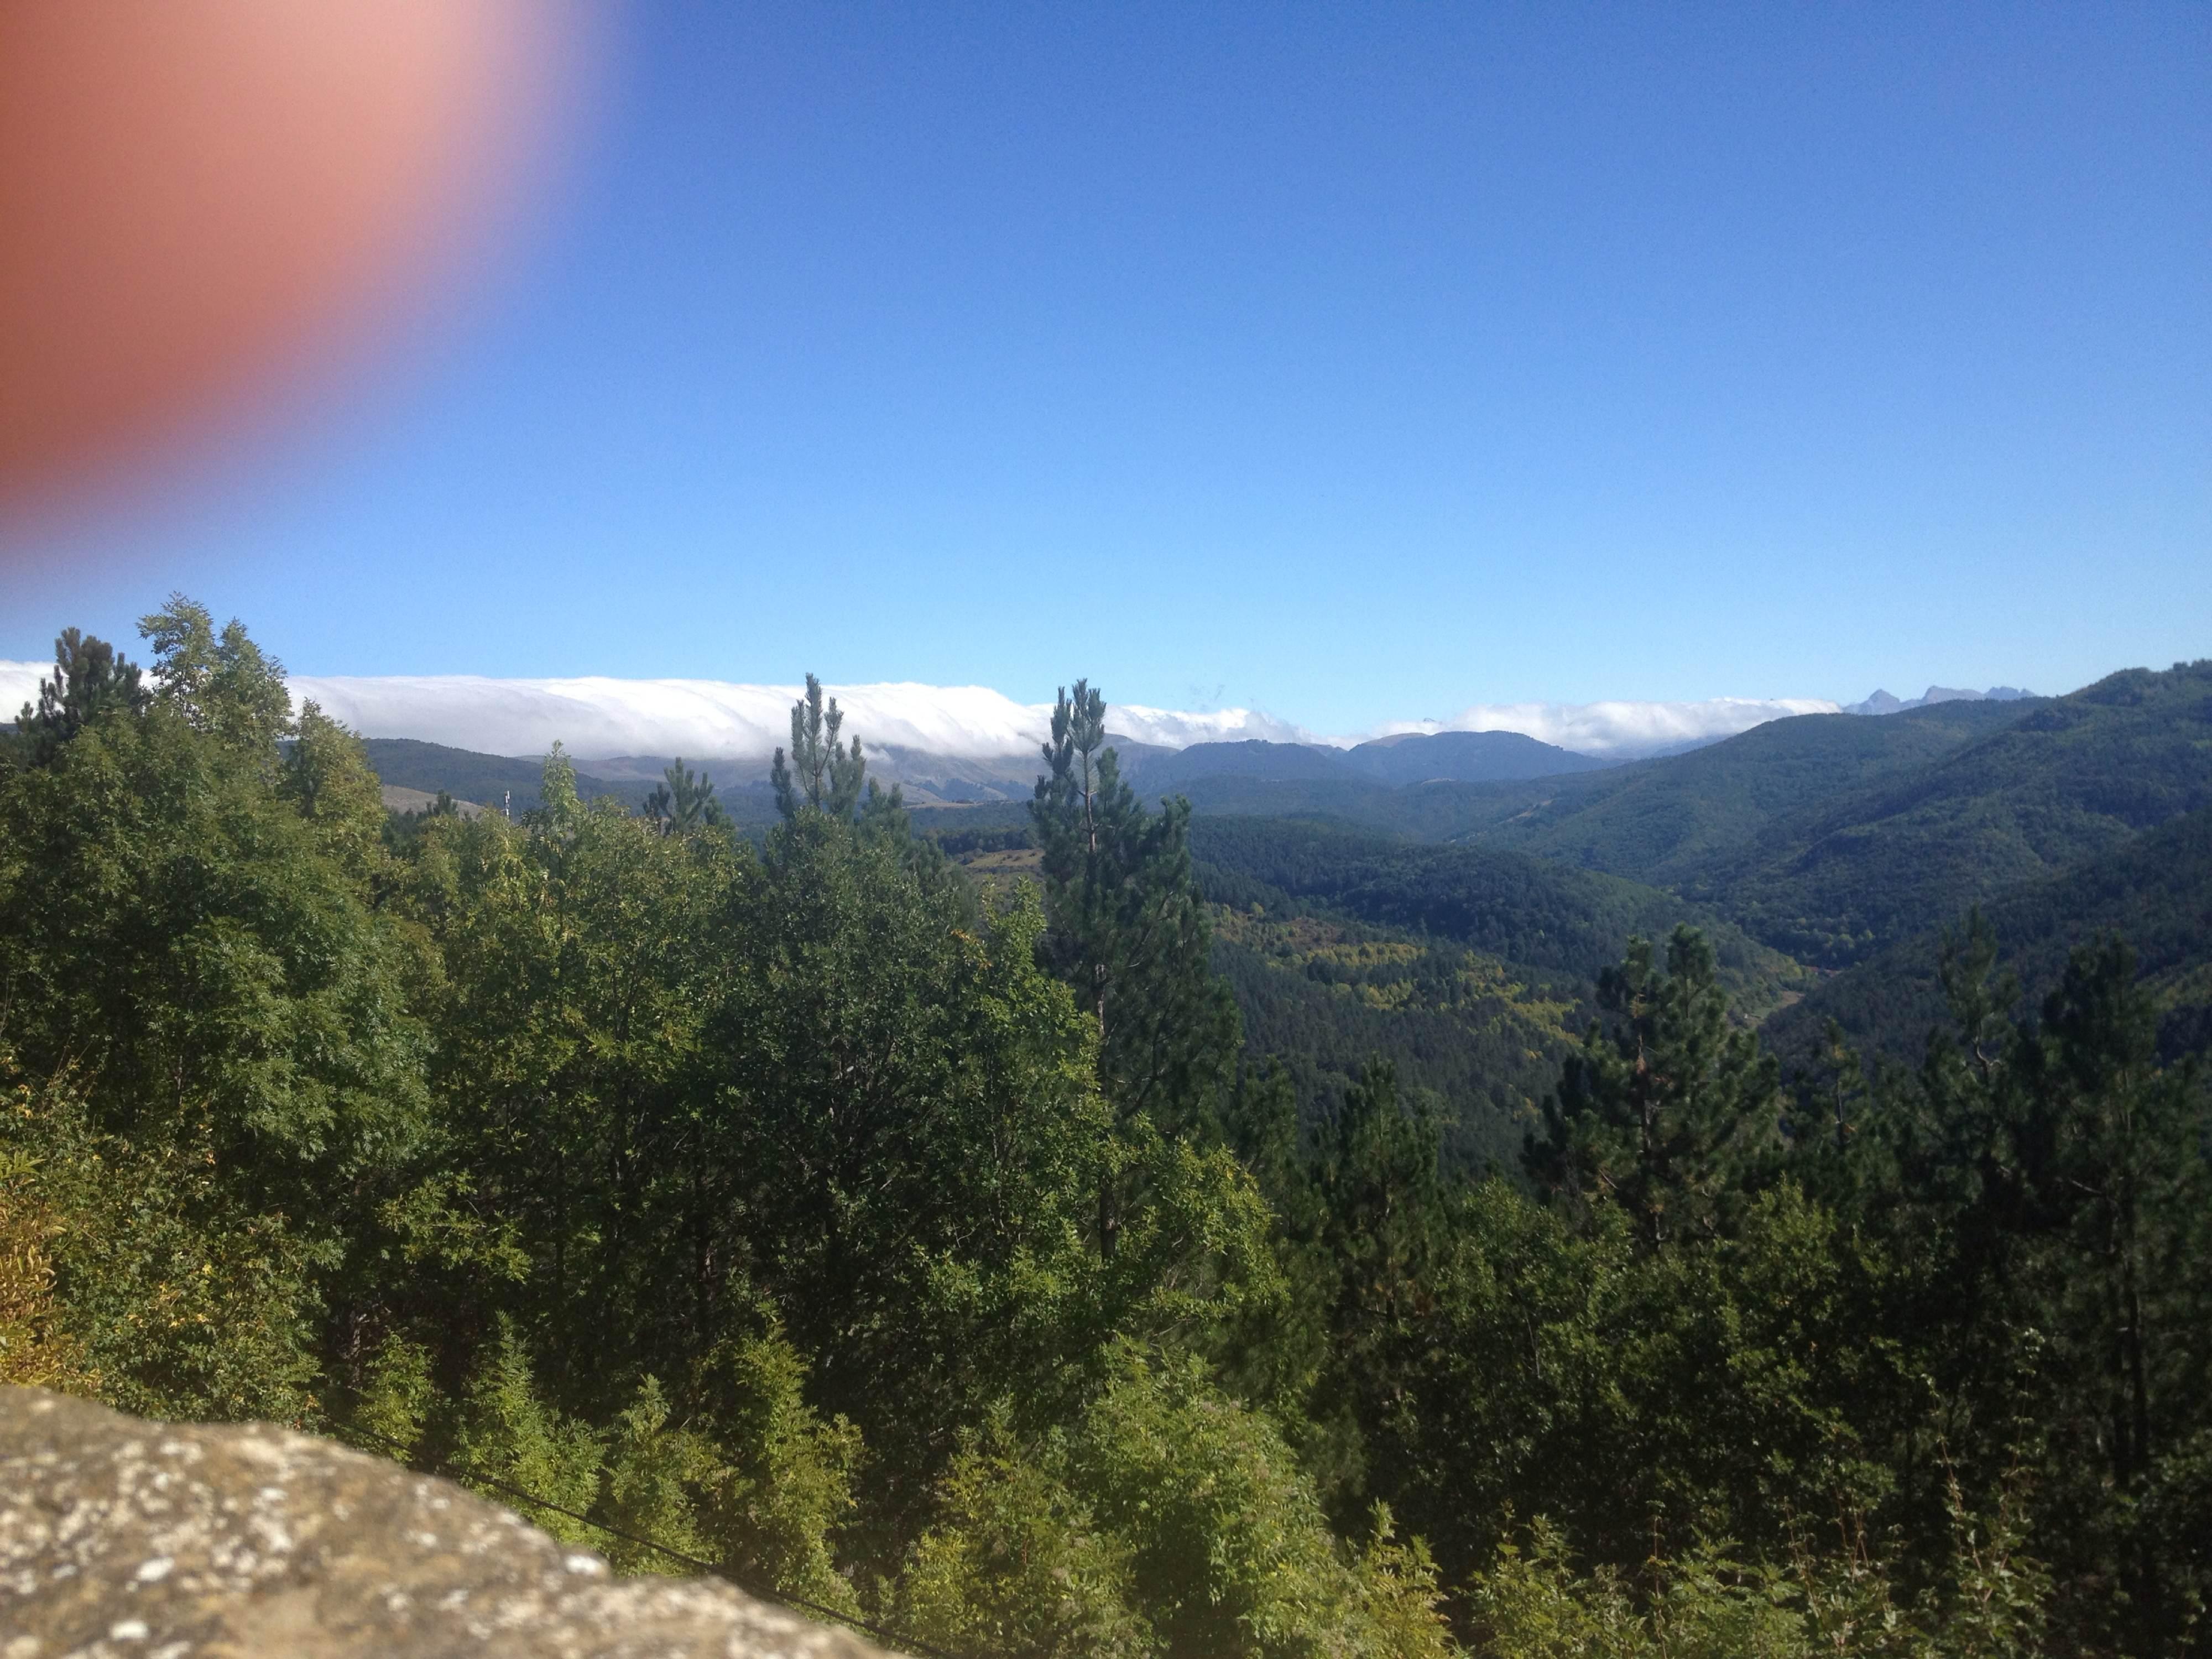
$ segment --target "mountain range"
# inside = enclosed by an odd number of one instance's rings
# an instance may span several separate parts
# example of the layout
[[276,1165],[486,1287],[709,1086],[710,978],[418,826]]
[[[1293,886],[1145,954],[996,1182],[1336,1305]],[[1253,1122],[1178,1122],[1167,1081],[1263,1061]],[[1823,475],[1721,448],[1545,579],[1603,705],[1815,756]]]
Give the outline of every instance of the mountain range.
[[[2031,999],[2055,981],[2069,947],[2115,927],[2134,940],[2164,1008],[2161,1042],[2177,1053],[2212,1044],[2212,660],[2117,673],[2064,697],[1930,693],[1876,720],[1846,713],[1784,718],[1682,754],[1613,765],[1509,732],[1408,735],[1345,748],[1259,740],[1163,747],[1115,738],[1128,775],[1146,795],[1182,794],[1194,804],[1194,850],[1221,918],[1222,957],[1255,1033],[1333,1033],[1285,1057],[1310,1103],[1334,1097],[1368,1051],[1386,1053],[1445,1095],[1475,1088],[1510,1116],[1568,1036],[1584,982],[1631,932],[1658,933],[1690,921],[1716,938],[1738,995],[1787,1059],[1809,1057],[1828,1018],[1855,1036],[1923,1030],[1942,1014],[1935,968],[1942,939],[1978,905]],[[1020,847],[1036,762],[952,763],[921,750],[872,751],[872,769],[904,781],[920,826],[963,857]],[[370,740],[370,758],[387,786],[524,809],[536,802],[539,763],[396,740]],[[635,805],[666,763],[636,756],[590,765],[580,787]],[[718,775],[722,798],[740,823],[771,819],[773,799],[755,767]],[[1506,1131],[1487,1118],[1461,1138],[1469,1155],[1498,1153]]]
[[1904,701],[1879,688],[1860,702],[1843,706],[1843,713],[1863,715],[1884,715],[1944,702],[1965,701],[2017,701],[2033,696],[2033,693],[2014,687],[1999,686],[1983,690],[1943,687],[1931,684],[1921,697]]
[[[1346,750],[1328,745],[1262,740],[1201,742],[1177,750],[1109,733],[1127,778],[1150,795],[1176,791],[1195,781],[1229,778],[1273,782],[1334,780],[1382,790],[1424,781],[1502,781],[1599,770],[1614,764],[1506,731],[1386,736]],[[430,791],[446,787],[459,799],[526,808],[537,803],[540,759],[494,757],[410,739],[369,738],[371,761],[387,786]],[[1035,755],[994,757],[956,757],[902,745],[866,745],[871,775],[902,786],[910,801],[923,806],[1028,800],[1041,763]],[[581,763],[578,785],[584,793],[640,798],[659,781],[672,757],[620,756]],[[707,770],[733,811],[765,817],[773,809],[766,766],[756,759],[685,758],[695,770]]]

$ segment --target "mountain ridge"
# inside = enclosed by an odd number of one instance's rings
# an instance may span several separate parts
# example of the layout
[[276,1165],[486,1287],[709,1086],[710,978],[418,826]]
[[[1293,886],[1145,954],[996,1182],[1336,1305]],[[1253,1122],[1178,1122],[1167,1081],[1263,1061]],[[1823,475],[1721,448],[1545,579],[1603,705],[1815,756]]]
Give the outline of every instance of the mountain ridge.
[[1842,713],[1860,715],[1884,715],[1949,702],[1994,701],[1998,702],[2019,701],[2033,697],[2035,694],[2015,687],[1996,686],[1983,690],[1945,687],[1931,684],[1921,697],[1903,701],[1880,688],[1858,703],[1842,705]]

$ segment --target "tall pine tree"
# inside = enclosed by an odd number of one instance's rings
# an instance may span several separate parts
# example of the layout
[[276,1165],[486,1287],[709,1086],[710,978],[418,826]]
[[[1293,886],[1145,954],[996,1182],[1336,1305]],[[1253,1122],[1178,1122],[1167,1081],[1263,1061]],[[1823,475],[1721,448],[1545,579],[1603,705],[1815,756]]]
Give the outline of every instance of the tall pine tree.
[[704,827],[716,827],[727,823],[727,814],[716,797],[715,787],[703,770],[695,775],[678,756],[664,772],[664,781],[647,796],[643,804],[644,815],[660,827],[663,833],[674,835]]
[[[1030,811],[1042,859],[1048,930],[1038,948],[1047,967],[1069,985],[1097,1027],[1100,1087],[1119,1119],[1146,1118],[1162,1133],[1215,1137],[1240,1037],[1229,990],[1210,970],[1210,921],[1192,872],[1188,842],[1189,804],[1177,797],[1151,814],[1120,774],[1118,756],[1106,743],[1104,698],[1083,679],[1060,690]],[[1100,1194],[1101,1245],[1111,1249],[1123,1199],[1109,1190]]]
[[1681,925],[1668,941],[1665,974],[1656,971],[1650,941],[1632,939],[1624,962],[1606,970],[1599,984],[1599,1002],[1607,1018],[1592,1024],[1579,1054],[1570,1056],[1540,1133],[1530,1135],[1526,1159],[1532,1175],[1578,1202],[1613,1201],[1626,1207],[1649,1246],[1712,1234],[1721,1223],[1721,1204],[1740,1184],[1747,1162],[1772,1151],[1778,1122],[1779,1074],[1775,1060],[1760,1051],[1755,1033],[1731,1026],[1712,947],[1697,930]]
[[56,670],[52,679],[40,681],[37,704],[23,704],[18,722],[18,739],[24,759],[31,765],[44,765],[86,725],[111,712],[133,716],[144,714],[152,695],[142,687],[140,670],[106,641],[71,628],[64,629],[55,643]]
[[842,714],[834,697],[825,700],[820,680],[810,672],[805,678],[805,692],[792,710],[790,751],[777,748],[773,757],[771,777],[780,812],[787,822],[795,821],[803,807],[840,819],[849,819],[860,803],[866,766],[860,738],[854,738],[848,750],[839,744]]

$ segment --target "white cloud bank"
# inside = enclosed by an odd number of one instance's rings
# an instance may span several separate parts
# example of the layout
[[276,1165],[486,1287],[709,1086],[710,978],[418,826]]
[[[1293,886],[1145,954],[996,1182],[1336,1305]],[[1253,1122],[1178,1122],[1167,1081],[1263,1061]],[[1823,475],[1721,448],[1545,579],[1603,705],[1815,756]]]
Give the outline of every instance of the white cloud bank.
[[0,720],[14,720],[25,703],[36,704],[39,681],[53,674],[53,664],[50,661],[43,664],[0,660]]
[[1670,702],[1611,701],[1577,705],[1536,703],[1474,706],[1448,720],[1391,723],[1382,728],[1382,733],[1509,731],[1582,753],[1622,759],[1682,749],[1723,738],[1773,720],[1804,714],[1839,713],[1839,705],[1832,701],[1799,698],[1754,699],[1725,697],[1702,701]]
[[[510,756],[543,753],[556,738],[580,758],[671,754],[765,760],[775,747],[788,743],[790,710],[804,687],[696,680],[511,679],[444,677],[292,678],[295,700],[315,699],[331,715],[372,736],[410,738]],[[977,759],[1030,756],[1049,732],[1051,704],[1021,704],[991,689],[894,683],[826,686],[844,713],[846,735],[860,735],[865,743]],[[1286,741],[1310,740],[1307,733],[1266,715],[1240,709],[1203,714],[1117,704],[1109,716],[1114,730],[1142,742],[1180,748],[1198,741],[1257,737]]]
[[[316,701],[333,717],[372,737],[413,738],[502,756],[541,755],[557,739],[580,759],[677,754],[711,760],[762,759],[788,739],[788,712],[801,687],[700,680],[584,678],[503,679],[474,676],[292,677],[295,702]],[[1433,731],[1514,731],[1580,752],[1621,759],[1714,741],[1777,717],[1837,711],[1838,704],[1822,700],[1723,698],[1689,702],[1480,705],[1443,721],[1392,722],[1371,735]],[[866,742],[977,760],[1031,756],[1048,729],[1051,705],[1019,703],[989,688],[884,684],[827,687],[846,713],[846,731]],[[1179,748],[1198,742],[1248,739],[1351,744],[1358,737],[1323,737],[1256,710],[1192,713],[1117,703],[1109,711],[1111,729],[1141,742]],[[34,697],[52,665],[0,661],[0,719]]]

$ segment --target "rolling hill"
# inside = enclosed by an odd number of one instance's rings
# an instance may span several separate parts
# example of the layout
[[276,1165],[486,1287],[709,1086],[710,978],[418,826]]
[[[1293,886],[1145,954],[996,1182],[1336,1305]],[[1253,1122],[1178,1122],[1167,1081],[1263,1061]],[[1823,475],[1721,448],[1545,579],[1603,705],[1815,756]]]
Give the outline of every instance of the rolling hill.
[[[2070,949],[2117,930],[2136,952],[2138,970],[2163,1008],[2160,1048],[2168,1058],[2212,1048],[2212,806],[2197,808],[2058,874],[2023,883],[1996,895],[1982,906],[2005,966],[2019,976],[2025,1005],[2032,1009],[2060,979]],[[1937,969],[1943,927],[1936,926],[1890,945],[1774,1015],[1765,1027],[1771,1046],[1788,1061],[1802,1061],[1819,1044],[1826,1020],[1833,1018],[1855,1045],[1897,1062],[1917,1060],[1927,1033],[1948,1018]]]
[[[363,740],[370,765],[383,785],[433,796],[442,789],[457,799],[498,810],[511,799],[512,810],[518,814],[539,805],[543,759],[497,757],[411,739],[370,738]],[[579,771],[579,793],[587,798],[607,793],[634,803],[645,788],[625,781],[612,781]]]
[[1125,773],[1133,785],[1152,795],[1179,791],[1194,781],[1211,778],[1248,779],[1263,781],[1352,781],[1363,776],[1340,750],[1319,745],[1256,740],[1210,742],[1134,758],[1126,752],[1121,755]]
[[2212,801],[2212,659],[2160,672],[2127,670],[2069,696],[2032,705],[2021,717],[1920,767],[1876,780],[1765,825],[1749,843],[1686,867],[1670,884],[1707,902],[1766,942],[1819,966],[1843,968],[2021,884],[2045,878],[2123,847],[2139,835]]
[[1554,792],[1547,799],[1500,797],[1488,822],[1471,823],[1460,836],[1487,845],[1508,847],[1654,884],[1671,886],[1698,879],[1720,860],[1750,845],[1773,823],[1825,805],[1849,790],[1911,771],[2022,715],[2023,704],[1960,702],[1875,718],[1844,714],[1814,714],[1776,720],[1702,749],[1618,769],[1573,792]]
[[1294,780],[1213,771],[1176,785],[1200,813],[1323,818],[1422,840],[1464,841],[1526,852],[1662,886],[1697,877],[1716,859],[1748,846],[1775,820],[1827,803],[1856,785],[1907,772],[2021,716],[2028,704],[1960,702],[1877,718],[1841,714],[1802,716],[1770,722],[1728,739],[1672,756],[1619,765],[1595,763],[1517,778],[1433,780],[1392,786],[1381,778],[1331,775]]
[[[2212,660],[2158,672],[2130,669],[2059,699],[1944,701],[1884,716],[1815,715],[1776,721],[1692,752],[1609,768],[1504,734],[1439,734],[1343,751],[1304,744],[1219,744],[1129,757],[1144,793],[1187,794],[1199,814],[1194,841],[1216,883],[1249,882],[1360,925],[1424,930],[1528,970],[1585,978],[1612,958],[1627,931],[1661,932],[1686,915],[1740,928],[1733,969],[1766,981],[1764,1006],[1778,1000],[1776,957],[1754,970],[1750,943],[1828,970],[1844,970],[1957,920],[1968,906],[2079,874],[2166,823],[2212,803]],[[372,740],[370,758],[386,784],[522,808],[535,802],[539,763],[394,740]],[[1361,767],[1430,771],[1431,753],[1461,766],[1576,765],[1546,776],[1391,783]],[[927,811],[918,820],[931,830],[1018,827],[1025,814],[1011,781],[1000,800]],[[749,784],[724,791],[746,822],[768,815],[765,791]],[[585,793],[641,796],[641,780],[582,777]]]
[[1587,1002],[1462,946],[1314,910],[1273,915],[1217,905],[1213,963],[1236,994],[1248,1053],[1285,1067],[1305,1123],[1323,1121],[1372,1058],[1395,1065],[1401,1088],[1429,1095],[1444,1127],[1446,1152],[1454,1161],[1476,1169],[1492,1160],[1511,1169],[1536,1108],[1554,1085],[1559,1064],[1586,1018]]
[[1345,758],[1354,769],[1383,783],[1395,786],[1436,781],[1471,782],[1513,781],[1610,769],[1615,763],[1571,751],[1516,732],[1498,731],[1401,734],[1372,740],[1345,750]]
[[1257,902],[1268,914],[1324,912],[1474,949],[1526,973],[1553,980],[1578,996],[1619,957],[1632,933],[1660,939],[1683,921],[1705,927],[1713,938],[1723,970],[1751,1018],[1777,1005],[1804,976],[1784,956],[1758,944],[1712,911],[1662,890],[1511,851],[1396,840],[1324,823],[1220,817],[1193,820],[1192,850],[1208,899],[1240,909]]
[[1513,852],[1413,842],[1316,823],[1241,817],[1195,818],[1191,836],[1200,886],[1216,908],[1215,964],[1234,987],[1249,1048],[1285,1065],[1309,1119],[1329,1109],[1371,1055],[1393,1061],[1404,1085],[1437,1097],[1454,1157],[1475,1164],[1494,1158],[1511,1168],[1530,1112],[1553,1085],[1559,1062],[1590,1016],[1590,994],[1599,971],[1618,961],[1631,934],[1662,937],[1682,921],[1704,927],[1713,939],[1731,991],[1751,1018],[1786,1000],[1806,976],[1784,957],[1756,944],[1725,921],[1669,894]]
[[[1553,1085],[1560,1060],[1589,1017],[1591,991],[1600,970],[1617,962],[1631,933],[1662,938],[1681,921],[1703,926],[1715,940],[1726,981],[1748,1017],[1786,1001],[1808,976],[1711,912],[1662,891],[1510,851],[1423,843],[1315,822],[1215,816],[1193,821],[1195,874],[1215,916],[1215,964],[1236,992],[1249,1052],[1285,1065],[1309,1121],[1331,1109],[1370,1056],[1392,1060],[1407,1088],[1427,1091],[1437,1100],[1455,1159],[1513,1164],[1529,1112]],[[1022,878],[1036,868],[1021,824],[1002,808],[971,814],[941,811],[915,815],[945,849],[986,882]]]

